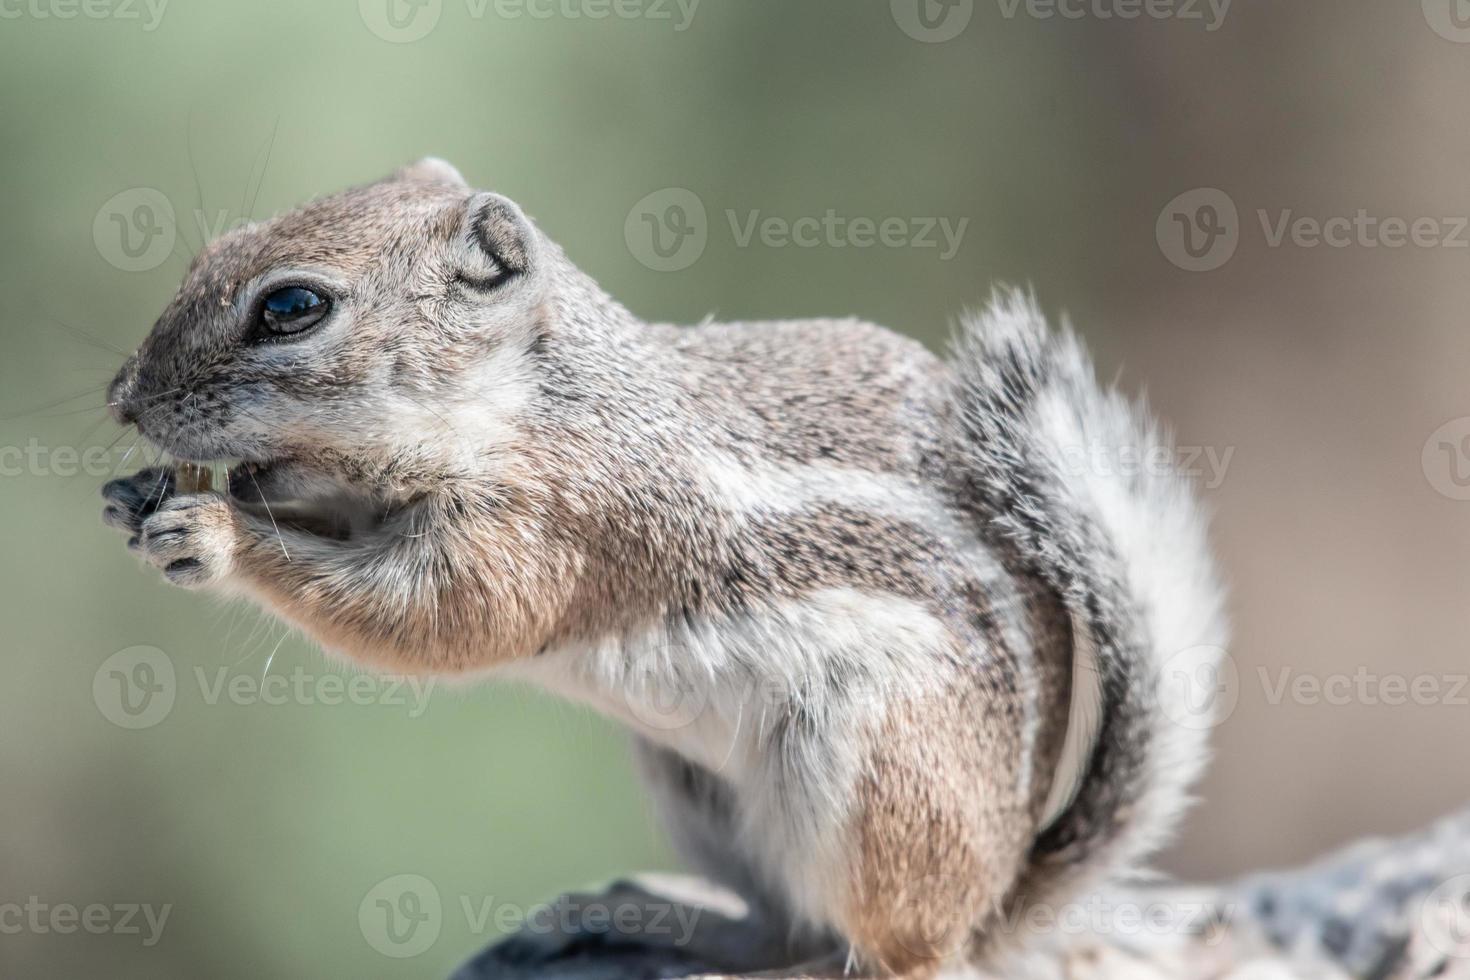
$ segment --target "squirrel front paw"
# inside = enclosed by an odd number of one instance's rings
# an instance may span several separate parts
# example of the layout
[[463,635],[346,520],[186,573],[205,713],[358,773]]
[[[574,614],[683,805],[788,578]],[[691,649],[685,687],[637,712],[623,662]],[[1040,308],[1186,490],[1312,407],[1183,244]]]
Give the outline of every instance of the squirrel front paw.
[[136,547],[143,522],[156,511],[163,502],[175,495],[176,479],[173,469],[166,467],[149,467],[131,476],[112,480],[101,489],[106,504],[102,516],[104,524],[126,532],[129,536],[129,547]]
[[188,588],[199,588],[216,582],[228,573],[233,563],[238,536],[237,518],[232,508],[221,494],[210,492],[172,497],[161,504],[154,513],[142,522],[138,548],[145,560],[160,570],[171,583]]
[[238,541],[238,517],[224,496],[213,492],[178,494],[172,473],[148,469],[130,478],[110,482],[102,490],[107,501],[103,522],[131,533],[128,546],[137,551],[146,562],[160,570],[169,582],[187,588],[200,588],[217,582],[231,570]]

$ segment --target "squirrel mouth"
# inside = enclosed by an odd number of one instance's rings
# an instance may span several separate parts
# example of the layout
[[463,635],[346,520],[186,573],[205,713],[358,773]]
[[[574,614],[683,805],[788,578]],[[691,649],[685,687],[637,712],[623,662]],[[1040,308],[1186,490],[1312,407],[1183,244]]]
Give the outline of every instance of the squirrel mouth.
[[227,493],[242,510],[267,518],[280,527],[288,526],[320,536],[344,539],[372,524],[372,511],[362,494],[323,471],[289,457],[267,460],[244,460],[227,467]]
[[[190,493],[215,489],[224,492],[237,508],[262,520],[268,520],[279,529],[289,528],[322,537],[345,540],[375,527],[393,510],[384,501],[327,469],[295,457],[284,456],[272,458],[244,458],[203,460],[180,457],[176,476]],[[225,480],[217,484],[213,478],[222,467]]]
[[176,459],[175,477],[184,492],[216,491],[225,494],[238,509],[282,529],[289,528],[323,537],[346,539],[379,526],[395,510],[390,500],[349,479],[346,475],[307,454],[235,456],[226,447],[215,445],[182,445],[176,440],[158,445]]

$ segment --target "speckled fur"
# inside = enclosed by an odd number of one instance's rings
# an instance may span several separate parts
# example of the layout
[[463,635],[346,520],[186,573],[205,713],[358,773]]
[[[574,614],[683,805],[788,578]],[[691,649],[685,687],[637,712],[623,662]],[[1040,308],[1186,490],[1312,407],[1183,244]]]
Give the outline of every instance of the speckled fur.
[[[708,955],[720,969],[782,968],[829,949],[838,964],[915,977],[994,952],[985,927],[999,908],[1061,899],[1076,878],[1128,869],[1170,822],[1202,754],[1197,733],[1163,729],[1157,669],[1170,652],[1223,638],[1216,590],[1189,496],[1170,477],[1105,482],[1062,472],[1059,455],[1070,438],[1144,447],[1157,437],[1121,400],[1098,391],[1075,343],[1051,335],[1028,299],[1009,295],[966,324],[950,363],[885,328],[849,320],[708,325],[691,328],[644,324],[606,295],[506,199],[470,190],[451,167],[429,159],[375,184],[331,196],[209,244],[111,392],[117,414],[180,458],[273,462],[251,495],[174,493],[164,473],[109,484],[108,521],[133,533],[144,557],[179,584],[248,594],[340,655],[384,670],[527,678],[623,720],[635,731],[649,786],[690,860],[740,892],[770,927],[767,943],[727,943]],[[1099,736],[1075,802],[1042,826],[1067,723],[1077,627],[1096,643],[1104,697]],[[285,283],[330,294],[333,310],[320,326],[289,342],[254,343],[249,332],[256,297]],[[308,530],[310,512],[352,511],[331,535]]]

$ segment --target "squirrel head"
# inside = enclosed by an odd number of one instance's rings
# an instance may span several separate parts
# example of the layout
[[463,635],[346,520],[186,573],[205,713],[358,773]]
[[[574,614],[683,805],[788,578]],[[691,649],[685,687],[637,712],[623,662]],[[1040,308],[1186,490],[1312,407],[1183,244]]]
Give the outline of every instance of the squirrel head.
[[509,440],[508,425],[535,387],[535,351],[542,335],[558,317],[557,287],[565,290],[571,266],[510,199],[471,188],[451,165],[429,157],[378,182],[329,196],[268,220],[234,230],[205,246],[147,338],[114,379],[108,396],[114,415],[166,451],[190,461],[239,460],[251,495],[296,497],[367,485],[386,496],[411,494],[414,481],[478,467]]

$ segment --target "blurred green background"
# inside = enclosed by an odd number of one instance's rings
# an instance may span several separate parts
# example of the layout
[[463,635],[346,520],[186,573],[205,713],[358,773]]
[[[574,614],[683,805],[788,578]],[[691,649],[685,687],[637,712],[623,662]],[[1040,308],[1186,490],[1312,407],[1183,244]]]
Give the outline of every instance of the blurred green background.
[[[140,0],[27,0],[0,9],[0,324],[0,598],[6,612],[0,680],[0,976],[439,976],[497,934],[482,909],[521,906],[630,869],[675,866],[633,785],[621,736],[603,721],[525,690],[480,686],[338,691],[331,677],[352,675],[256,612],[168,589],[99,524],[97,486],[145,452],[102,416],[101,386],[158,314],[203,236],[434,154],[453,160],[471,182],[512,196],[609,291],[651,321],[859,314],[941,345],[952,317],[1001,281],[1034,284],[1048,310],[1072,313],[1108,375],[1149,394],[1186,444],[1232,455],[1207,494],[1237,601],[1239,705],[1218,732],[1219,757],[1199,809],[1165,866],[1208,876],[1302,857],[1366,830],[1405,830],[1470,796],[1458,760],[1470,708],[1273,703],[1259,669],[1459,671],[1466,667],[1467,507],[1420,456],[1439,425],[1468,415],[1465,259],[1458,247],[1271,247],[1254,214],[1468,215],[1470,50],[1426,4],[1237,0],[1222,22],[1176,18],[1043,17],[1008,2],[960,0],[934,34],[915,29],[916,0],[712,0],[689,2],[398,0],[142,4]],[[741,245],[727,216],[821,217],[831,208],[844,217],[969,220],[956,255],[939,248]],[[1240,207],[1239,248],[1227,264],[1203,273],[1179,269],[1155,234],[1162,209],[1181,192],[1219,187]],[[654,272],[625,233],[634,204],[667,187],[691,190],[707,210],[707,248],[686,269]],[[426,878],[441,901],[436,938],[409,958],[383,954],[359,920],[385,878]],[[6,906],[104,906],[114,926],[129,902],[171,909],[157,943],[142,933],[24,924]],[[120,714],[119,677],[147,680],[139,666],[174,670],[173,703]],[[255,690],[268,673],[301,688]]]

